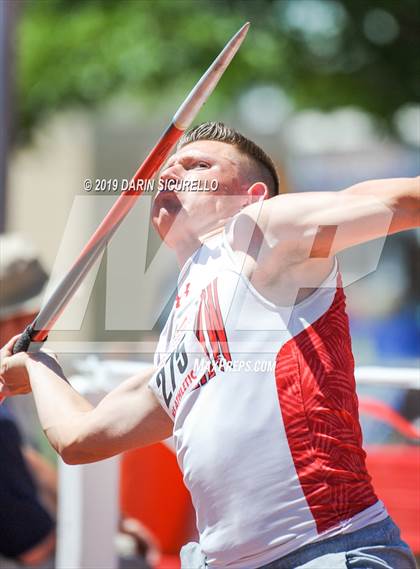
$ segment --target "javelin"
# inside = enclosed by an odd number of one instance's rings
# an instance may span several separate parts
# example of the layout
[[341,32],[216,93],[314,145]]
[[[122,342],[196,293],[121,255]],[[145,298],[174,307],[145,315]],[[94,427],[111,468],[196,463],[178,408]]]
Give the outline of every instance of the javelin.
[[75,293],[93,264],[105,248],[120,224],[131,209],[142,192],[136,190],[138,181],[152,178],[165,161],[175,144],[189,126],[215,87],[245,38],[250,24],[246,23],[231,39],[192,90],[175,114],[171,122],[133,177],[129,185],[130,189],[121,195],[89,240],[69,271],[64,277],[34,320],[26,328],[14,344],[13,354],[27,350],[32,342],[44,342],[49,332]]

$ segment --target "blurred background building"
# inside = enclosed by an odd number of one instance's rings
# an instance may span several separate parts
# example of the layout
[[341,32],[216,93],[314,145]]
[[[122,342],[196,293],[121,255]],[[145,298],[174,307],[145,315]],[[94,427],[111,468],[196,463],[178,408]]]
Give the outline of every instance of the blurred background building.
[[[420,172],[420,69],[419,46],[420,12],[417,0],[246,0],[178,0],[174,2],[155,0],[3,0],[0,4],[1,85],[0,100],[0,231],[22,232],[31,238],[48,270],[53,272],[71,212],[80,196],[87,211],[72,242],[77,252],[77,242],[87,236],[106,194],[87,195],[83,188],[84,179],[127,179],[133,174],[186,94],[234,31],[247,20],[252,25],[245,43],[197,120],[223,120],[253,139],[271,154],[279,170],[283,192],[338,190],[369,178],[415,176]],[[356,364],[419,366],[420,340],[418,232],[412,231],[354,251],[342,260],[350,286],[346,287]],[[81,326],[59,330],[50,336],[64,348],[70,370],[81,352],[101,352],[109,357],[149,359],[162,317],[150,328],[106,329],[107,259],[104,255]],[[177,278],[174,263],[160,281],[162,286],[132,291],[130,281],[122,282],[131,299],[137,294],[151,306],[165,297]],[[161,244],[150,227],[137,239],[147,240],[146,266],[150,266]],[[142,209],[141,199],[130,217],[134,227]],[[123,262],[136,263],[136,247],[132,247]]]

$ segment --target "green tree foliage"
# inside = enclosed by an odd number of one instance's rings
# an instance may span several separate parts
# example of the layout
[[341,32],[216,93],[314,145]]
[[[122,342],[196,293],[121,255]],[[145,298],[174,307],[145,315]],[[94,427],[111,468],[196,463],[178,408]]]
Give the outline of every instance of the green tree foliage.
[[133,95],[153,107],[161,101],[174,100],[175,107],[232,34],[248,19],[253,25],[236,59],[211,99],[210,105],[217,110],[233,104],[240,93],[255,83],[282,86],[297,108],[312,107],[328,109],[343,105],[357,105],[388,121],[395,110],[405,103],[418,100],[420,89],[420,60],[418,56],[420,20],[417,0],[153,0],[30,0],[22,4],[17,33],[17,82],[19,127],[25,132],[46,112],[76,104],[92,106],[121,93]]

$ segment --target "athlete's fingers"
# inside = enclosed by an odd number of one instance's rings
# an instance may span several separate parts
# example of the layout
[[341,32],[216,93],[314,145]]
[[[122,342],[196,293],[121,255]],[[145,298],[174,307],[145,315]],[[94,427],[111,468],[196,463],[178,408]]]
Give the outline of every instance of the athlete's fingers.
[[1,348],[0,353],[0,363],[4,357],[12,356],[13,352],[13,347],[17,340],[20,336],[20,334],[18,334],[14,336]]
[[29,377],[26,368],[28,354],[24,352],[20,352],[14,355],[13,348],[20,335],[18,334],[11,338],[0,351],[0,383],[1,387],[0,392],[0,404],[5,397],[28,393],[31,391]]

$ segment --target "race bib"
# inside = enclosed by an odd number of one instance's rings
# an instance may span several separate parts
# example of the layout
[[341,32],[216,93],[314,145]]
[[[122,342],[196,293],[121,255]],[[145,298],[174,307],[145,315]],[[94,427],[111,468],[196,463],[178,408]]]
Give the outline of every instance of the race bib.
[[169,416],[174,420],[179,406],[185,395],[207,382],[209,376],[212,372],[212,366],[209,358],[194,333],[187,332],[179,341],[175,349],[161,363],[149,382],[149,386],[152,390]]

